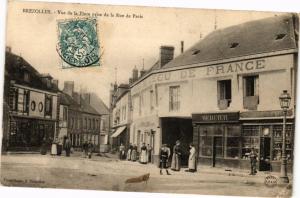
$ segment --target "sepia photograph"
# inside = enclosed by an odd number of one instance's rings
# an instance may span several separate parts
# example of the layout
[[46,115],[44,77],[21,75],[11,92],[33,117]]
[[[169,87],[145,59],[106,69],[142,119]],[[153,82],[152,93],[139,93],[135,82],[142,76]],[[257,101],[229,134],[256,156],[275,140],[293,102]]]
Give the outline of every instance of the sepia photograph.
[[1,158],[1,186],[107,191],[261,197],[291,197],[293,193],[294,168],[295,140],[299,37],[299,14],[286,12],[248,11],[188,8],[179,8],[40,2],[8,0],[7,10],[3,83]]

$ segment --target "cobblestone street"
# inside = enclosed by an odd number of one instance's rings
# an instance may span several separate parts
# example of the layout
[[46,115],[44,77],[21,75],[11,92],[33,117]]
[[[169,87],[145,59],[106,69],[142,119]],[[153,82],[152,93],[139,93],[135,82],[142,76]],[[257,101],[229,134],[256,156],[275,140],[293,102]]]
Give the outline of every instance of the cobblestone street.
[[[265,174],[260,172],[257,176],[249,176],[247,172],[243,172],[234,170],[228,172],[223,169],[204,167],[199,166],[199,171],[196,173],[188,173],[183,170],[179,172],[172,172],[170,176],[159,174],[159,170],[155,165],[151,164],[143,165],[137,162],[121,161],[110,155],[106,156],[95,156],[91,159],[84,158],[78,153],[69,158],[62,156],[51,157],[50,155],[43,156],[38,154],[21,154],[3,155],[1,161],[1,183],[6,186],[42,187],[55,188],[83,189],[104,190],[144,192],[185,193],[196,194],[254,196],[272,196],[289,196],[291,192],[291,185],[285,186],[268,187],[264,184]],[[150,178],[147,183],[125,184],[126,179],[139,176],[150,173]]]

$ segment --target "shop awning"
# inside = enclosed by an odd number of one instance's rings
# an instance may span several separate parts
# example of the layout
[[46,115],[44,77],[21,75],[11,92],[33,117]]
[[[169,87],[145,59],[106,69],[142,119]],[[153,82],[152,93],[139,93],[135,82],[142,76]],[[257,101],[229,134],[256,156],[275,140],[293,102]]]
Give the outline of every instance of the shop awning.
[[122,127],[117,128],[115,132],[113,133],[111,137],[114,138],[119,136],[126,128],[126,126],[120,126]]

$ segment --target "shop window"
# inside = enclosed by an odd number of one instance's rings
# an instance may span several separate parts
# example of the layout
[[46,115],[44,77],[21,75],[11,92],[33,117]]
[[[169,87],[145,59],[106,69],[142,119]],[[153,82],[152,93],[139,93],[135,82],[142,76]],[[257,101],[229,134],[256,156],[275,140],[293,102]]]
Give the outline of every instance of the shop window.
[[201,149],[200,154],[202,156],[212,156],[212,136],[202,136],[201,138],[201,142],[200,146],[201,144],[200,151]]
[[48,116],[52,116],[52,96],[47,94],[46,93],[45,104],[45,115]]
[[178,111],[180,108],[180,86],[173,86],[169,87],[169,111]]
[[[273,160],[276,161],[280,161],[281,159],[282,141],[282,132],[283,128],[282,125],[275,125],[273,128]],[[290,161],[293,159],[293,126],[291,125],[287,125],[286,128],[286,150],[287,160]]]
[[244,101],[243,99],[244,107],[245,109],[254,110],[256,110],[259,103],[259,89],[258,91],[259,85],[259,80],[258,76],[248,76],[244,77]]
[[231,82],[231,80],[220,80],[222,81],[218,81],[218,105],[219,109],[224,110],[222,109],[227,109],[230,105],[232,97]]
[[242,137],[242,159],[249,159],[249,155],[251,151],[251,148],[254,148],[256,152],[257,153],[258,153],[259,145],[260,134],[259,133],[259,126],[243,126]]

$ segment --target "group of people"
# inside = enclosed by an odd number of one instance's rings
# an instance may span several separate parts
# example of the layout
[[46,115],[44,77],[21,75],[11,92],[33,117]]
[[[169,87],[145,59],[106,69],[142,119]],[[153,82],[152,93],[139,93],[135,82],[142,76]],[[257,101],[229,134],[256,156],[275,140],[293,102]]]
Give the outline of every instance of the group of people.
[[[65,137],[59,139],[56,137],[52,142],[50,139],[51,145],[50,152],[51,156],[56,156],[56,155],[60,156],[62,153],[64,149],[67,157],[69,157],[71,152],[71,143],[70,139],[66,136],[63,136]],[[42,155],[46,155],[49,147],[49,140],[48,142],[46,138],[44,138],[42,143],[41,150],[42,151],[40,151]]]
[[[166,145],[168,144],[163,144],[161,149],[160,150],[159,155],[160,161],[159,165],[160,171],[161,176],[163,173],[163,171],[161,170],[165,169],[167,174],[167,175],[171,175],[168,170],[169,166],[169,161],[171,153],[170,148]],[[171,170],[176,171],[180,171],[181,169],[181,165],[182,153],[181,144],[179,140],[177,140],[175,145],[173,148],[173,153],[171,163]],[[197,171],[196,154],[196,150],[193,144],[192,143],[189,145],[190,151],[189,149],[188,169],[185,171],[190,172],[195,172]]]
[[134,144],[130,144],[126,153],[125,146],[121,143],[120,147],[119,148],[119,159],[122,160],[135,161],[133,162],[138,161],[142,164],[146,164],[149,162],[151,162],[152,152],[152,148],[148,143],[147,147],[145,143],[143,143],[140,149],[140,153],[138,156],[138,147]]

